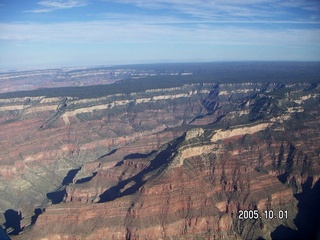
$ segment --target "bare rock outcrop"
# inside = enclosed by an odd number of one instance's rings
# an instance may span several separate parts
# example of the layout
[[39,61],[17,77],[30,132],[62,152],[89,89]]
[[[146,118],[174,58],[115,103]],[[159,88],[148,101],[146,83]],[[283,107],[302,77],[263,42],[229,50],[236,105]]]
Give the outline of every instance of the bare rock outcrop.
[[[269,240],[281,225],[297,234],[301,230],[297,222],[300,204],[307,188],[311,195],[318,185],[320,173],[319,154],[319,87],[310,88],[310,84],[235,83],[231,84],[195,84],[185,85],[180,88],[156,90],[129,94],[118,94],[95,99],[55,98],[36,97],[0,100],[1,141],[0,150],[5,154],[1,157],[0,188],[3,193],[0,198],[0,210],[15,209],[22,213],[21,227],[24,232],[13,239],[196,239],[250,239],[262,237]],[[267,210],[275,214],[286,210],[286,218],[269,219],[264,215]],[[239,218],[240,211],[256,211],[260,214],[258,218]],[[60,201],[54,201],[49,193],[61,193]],[[33,211],[37,208],[46,209],[43,213],[35,216]],[[77,170],[70,181],[65,180],[71,170]]]

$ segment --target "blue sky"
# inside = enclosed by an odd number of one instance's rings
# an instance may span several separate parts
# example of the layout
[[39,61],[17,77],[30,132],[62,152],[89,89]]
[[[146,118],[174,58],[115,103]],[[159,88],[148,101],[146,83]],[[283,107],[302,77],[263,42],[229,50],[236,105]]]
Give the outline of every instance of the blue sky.
[[212,61],[285,60],[294,61],[320,61],[320,1],[284,0],[151,0],[44,0],[40,1],[28,0],[0,0],[0,69],[18,69],[72,66],[87,66],[136,63],[177,62]]

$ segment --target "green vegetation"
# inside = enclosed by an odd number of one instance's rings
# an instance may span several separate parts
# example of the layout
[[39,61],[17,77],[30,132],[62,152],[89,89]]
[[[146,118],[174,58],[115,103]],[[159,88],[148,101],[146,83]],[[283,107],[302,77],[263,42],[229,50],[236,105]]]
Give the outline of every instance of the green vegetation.
[[[168,88],[179,87],[185,84],[202,83],[230,83],[253,82],[275,82],[284,83],[305,82],[320,83],[320,64],[316,62],[315,63],[287,62],[235,62],[233,63],[205,63],[173,64],[143,65],[121,66],[124,68],[129,68],[139,70],[147,69],[152,69],[161,74],[166,69],[170,72],[181,73],[178,75],[159,75],[151,77],[147,77],[139,79],[127,79],[108,85],[102,85],[79,87],[67,87],[40,89],[29,91],[12,92],[0,94],[0,98],[9,98],[31,96],[29,97],[38,96],[56,97],[67,96],[81,98],[95,98],[108,95],[117,94],[128,94],[134,92],[143,92],[150,89]],[[184,72],[191,72],[193,75],[180,75]]]

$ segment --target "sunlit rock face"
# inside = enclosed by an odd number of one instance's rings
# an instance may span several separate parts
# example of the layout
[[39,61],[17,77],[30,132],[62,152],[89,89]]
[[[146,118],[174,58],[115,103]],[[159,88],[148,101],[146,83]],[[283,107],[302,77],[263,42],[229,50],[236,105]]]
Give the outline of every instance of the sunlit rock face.
[[[187,84],[180,87],[160,89],[156,88],[141,92],[109,95],[97,98],[55,97],[44,96],[0,99],[1,140],[0,175],[0,208],[3,213],[8,209],[14,209],[22,213],[21,227],[23,231],[16,239],[196,239],[233,239],[270,238],[280,225],[298,232],[300,223],[295,222],[299,209],[299,201],[295,194],[303,194],[306,184],[310,184],[310,192],[319,182],[320,171],[319,162],[319,87],[308,83],[287,84],[271,83],[252,83],[224,84],[209,83],[205,84]],[[283,209],[289,213],[287,219],[266,219],[262,212],[271,210],[278,212]],[[239,219],[239,210],[258,210],[262,217],[255,220]],[[46,210],[38,216],[34,211],[38,208]],[[31,221],[35,226],[29,228]],[[6,221],[3,215],[2,222]]]

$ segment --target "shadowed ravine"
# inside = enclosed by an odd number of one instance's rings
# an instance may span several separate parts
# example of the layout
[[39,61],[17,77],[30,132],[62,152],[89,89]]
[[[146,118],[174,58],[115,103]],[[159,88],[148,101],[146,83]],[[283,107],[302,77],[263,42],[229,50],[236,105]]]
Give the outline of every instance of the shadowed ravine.
[[[2,225],[15,239],[47,239],[53,238],[88,239],[179,239],[269,239],[317,237],[319,225],[319,168],[320,116],[319,85],[308,81],[286,78],[286,74],[278,74],[279,81],[270,80],[266,82],[262,80],[270,77],[254,69],[256,65],[247,63],[245,67],[253,72],[238,71],[232,73],[232,68],[225,76],[235,76],[228,82],[223,76],[222,66],[217,75],[193,76],[162,77],[133,79],[108,86],[70,89],[71,96],[65,95],[68,89],[54,89],[46,95],[46,89],[32,92],[25,98],[20,98],[24,93],[17,93],[16,98],[0,99],[1,152],[0,185],[1,192],[0,201],[3,211]],[[238,216],[239,210],[259,210],[262,214],[266,209],[290,211],[288,219],[260,219],[256,221],[249,219],[240,220]],[[267,68],[278,69],[280,65],[291,77],[292,64],[265,64]],[[312,189],[312,182],[316,182]]]
[[294,230],[288,227],[282,225],[277,228],[271,235],[272,239],[286,239],[299,240],[306,239],[315,240],[320,238],[320,181],[319,179],[311,189],[312,179],[310,176],[307,181],[303,184],[302,189],[302,193],[296,194],[295,196],[298,201],[298,213],[294,221],[295,225],[297,226],[297,230]]
[[[167,164],[173,152],[176,148],[176,146],[172,144],[168,144],[166,148],[157,155],[155,157],[150,163],[148,167],[140,172],[136,175],[118,183],[116,186],[114,186],[107,190],[99,196],[100,198],[99,203],[107,202],[108,201],[112,201],[118,198],[135,193],[146,181],[142,178],[152,171],[156,171],[166,164]],[[126,159],[131,158],[135,158],[143,156],[145,157],[153,154],[153,151],[149,154],[133,154],[126,156]],[[135,184],[122,192],[121,191],[129,182],[135,182]],[[179,142],[183,138],[179,138],[174,142]]]

